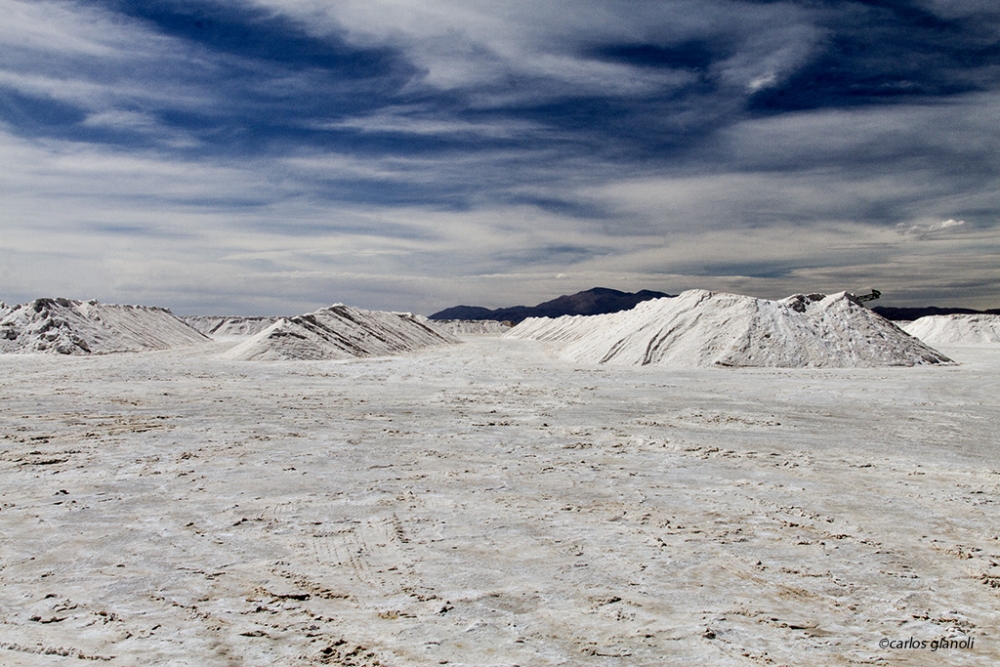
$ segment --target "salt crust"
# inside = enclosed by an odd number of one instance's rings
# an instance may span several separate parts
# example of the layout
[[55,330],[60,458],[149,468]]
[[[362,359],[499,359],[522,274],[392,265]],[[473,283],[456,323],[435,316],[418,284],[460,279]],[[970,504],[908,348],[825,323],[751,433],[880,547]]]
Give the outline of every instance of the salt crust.
[[[0,355],[0,663],[6,667],[183,665],[417,667],[473,665],[480,667],[705,667],[757,665],[1000,665],[1000,542],[1000,466],[996,463],[1000,345],[946,348],[962,365],[858,369],[686,369],[573,365],[552,359],[546,342],[477,336],[410,354],[345,362],[241,362],[218,358],[236,340],[130,355]],[[892,650],[880,641],[975,638],[974,650]]]

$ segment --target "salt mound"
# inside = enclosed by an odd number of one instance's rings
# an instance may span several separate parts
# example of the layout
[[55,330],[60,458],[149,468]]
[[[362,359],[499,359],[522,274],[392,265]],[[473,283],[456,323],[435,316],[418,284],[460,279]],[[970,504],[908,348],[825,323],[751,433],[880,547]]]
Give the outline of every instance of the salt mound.
[[778,301],[692,289],[676,297],[644,301],[631,310],[606,315],[527,319],[512,329],[507,337],[563,342],[560,357],[577,362],[623,365],[655,365],[675,367],[725,366],[748,367],[864,367],[950,363],[948,358],[909,335],[884,318],[862,306],[845,292],[833,295],[797,295]]
[[167,309],[143,306],[107,305],[93,301],[43,298],[17,306],[0,308],[0,353],[25,353],[42,352],[78,355],[82,354],[124,352],[165,349],[202,343],[210,340],[175,316]]
[[321,360],[390,355],[411,351],[433,345],[460,342],[454,336],[437,328],[426,318],[418,315],[356,309],[339,304],[308,314],[280,319],[269,327],[223,354],[228,358],[246,360]]
[[971,344],[1000,343],[1000,315],[986,314],[951,314],[949,315],[926,316],[901,326],[907,333],[929,344]]
[[465,335],[498,335],[503,334],[511,330],[511,323],[493,320],[468,320],[452,319],[450,320],[432,320],[433,324],[443,330],[456,336]]
[[276,322],[280,318],[274,317],[239,317],[209,316],[191,316],[182,318],[185,322],[205,335],[214,337],[237,336],[250,336],[259,333]]

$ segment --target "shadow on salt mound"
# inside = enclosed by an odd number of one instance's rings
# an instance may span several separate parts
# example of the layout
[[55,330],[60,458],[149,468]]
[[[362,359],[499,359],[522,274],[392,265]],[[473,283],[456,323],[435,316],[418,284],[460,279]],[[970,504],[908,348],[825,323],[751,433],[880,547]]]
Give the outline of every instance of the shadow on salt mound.
[[944,315],[925,316],[901,326],[907,333],[929,344],[945,345],[952,344],[985,344],[1000,343],[1000,315],[986,314],[950,314]]
[[395,355],[435,345],[461,342],[457,338],[433,325],[430,320],[418,315],[356,309],[339,303],[313,313],[280,319],[269,327],[223,354],[225,358],[243,360],[328,360]]
[[872,367],[951,363],[950,359],[911,336],[844,293],[832,295],[797,295],[778,301],[692,289],[676,297],[645,301],[631,310],[606,315],[527,319],[511,330],[506,336],[562,342],[561,358],[583,363],[685,367],[723,366],[736,367]]
[[94,301],[79,301],[60,298],[40,298],[28,303],[3,309],[0,313],[0,353],[55,353],[73,355],[161,350],[204,343],[210,340],[165,309],[156,307],[104,304]]

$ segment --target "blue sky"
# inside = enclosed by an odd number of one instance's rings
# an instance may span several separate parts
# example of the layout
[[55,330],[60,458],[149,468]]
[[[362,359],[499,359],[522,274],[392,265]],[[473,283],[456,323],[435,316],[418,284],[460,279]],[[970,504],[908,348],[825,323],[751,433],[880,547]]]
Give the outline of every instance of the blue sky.
[[428,313],[460,303],[493,307],[534,303],[595,286],[668,291],[703,288],[777,298],[796,293],[881,288],[884,304],[1000,307],[1000,10],[994,0],[805,1],[715,0],[484,2],[468,0],[0,0],[0,298],[10,304],[48,295],[166,306],[181,314],[293,314],[340,302],[362,307]]

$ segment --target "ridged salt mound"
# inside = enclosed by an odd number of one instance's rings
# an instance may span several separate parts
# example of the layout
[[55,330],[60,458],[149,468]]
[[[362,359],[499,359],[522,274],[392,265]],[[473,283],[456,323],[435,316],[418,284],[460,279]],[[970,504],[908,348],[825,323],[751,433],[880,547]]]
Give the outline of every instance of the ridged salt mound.
[[951,363],[949,359],[865,307],[845,293],[830,295],[797,295],[778,301],[693,289],[674,297],[642,302],[632,310],[604,315],[527,319],[512,329],[506,336],[564,343],[559,356],[576,362],[622,365],[654,365],[676,367],[733,366],[738,367],[872,367]]
[[435,326],[454,335],[492,335],[497,336],[505,333],[511,330],[510,323],[493,320],[456,320],[431,320]]
[[252,336],[262,331],[276,322],[279,318],[275,317],[211,316],[188,316],[183,318],[185,322],[202,333],[213,337],[236,336]]
[[313,313],[280,319],[268,328],[223,354],[227,358],[245,360],[323,360],[392,355],[403,353],[434,345],[460,342],[456,337],[435,327],[431,321],[420,315],[356,309],[339,303]]
[[56,353],[74,355],[155,350],[192,345],[207,342],[208,338],[189,326],[166,309],[142,306],[100,304],[96,301],[79,301],[60,298],[41,298],[28,303],[0,310],[0,353]]
[[901,326],[907,333],[929,344],[979,344],[1000,343],[1000,315],[986,314],[951,314],[945,315],[925,316]]

